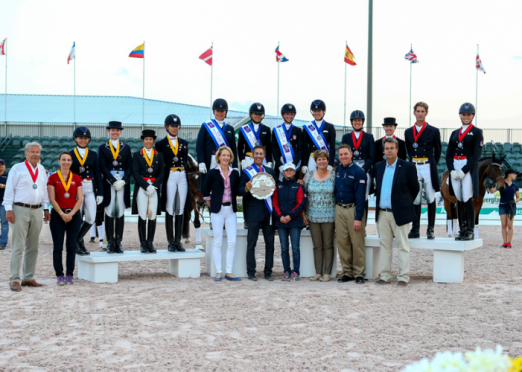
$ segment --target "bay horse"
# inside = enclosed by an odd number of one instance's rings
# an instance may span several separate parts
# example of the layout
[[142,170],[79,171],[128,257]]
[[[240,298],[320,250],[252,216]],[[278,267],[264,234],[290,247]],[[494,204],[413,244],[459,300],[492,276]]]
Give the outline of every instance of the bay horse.
[[[494,182],[489,187],[490,191],[494,189],[503,190],[505,186],[504,181],[504,167],[502,163],[503,158],[497,159],[494,155],[491,157],[483,158],[479,160],[478,164],[479,170],[479,198],[474,198],[475,214],[475,238],[478,238],[479,214],[481,210],[486,190],[485,180],[487,178]],[[456,197],[449,194],[449,171],[445,171],[442,177],[441,188],[441,192],[444,202],[444,206],[447,216],[447,236],[457,235],[457,229],[458,229],[456,204],[457,202]]]
[[200,216],[204,223],[203,212],[206,205],[201,189],[200,180],[201,179],[198,165],[194,158],[189,154],[186,171],[188,176],[190,196],[190,205],[185,209],[184,213],[183,228],[182,235],[186,243],[190,243],[190,224],[193,211],[194,213],[194,226],[196,230],[196,246],[201,245],[201,237],[199,229],[201,226]]

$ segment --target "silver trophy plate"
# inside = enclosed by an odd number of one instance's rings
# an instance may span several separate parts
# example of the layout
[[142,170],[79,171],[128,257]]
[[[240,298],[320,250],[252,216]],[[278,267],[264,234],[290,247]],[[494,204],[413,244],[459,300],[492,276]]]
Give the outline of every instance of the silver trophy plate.
[[262,200],[266,199],[272,196],[274,192],[276,187],[276,183],[273,177],[269,173],[260,172],[251,178],[252,185],[252,189],[250,191],[253,196],[257,199]]

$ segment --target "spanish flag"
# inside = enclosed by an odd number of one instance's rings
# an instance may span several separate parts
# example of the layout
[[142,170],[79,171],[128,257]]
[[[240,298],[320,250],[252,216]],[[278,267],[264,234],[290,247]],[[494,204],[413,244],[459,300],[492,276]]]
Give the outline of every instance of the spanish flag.
[[354,61],[354,56],[347,44],[346,43],[346,47],[344,61],[348,64],[354,66],[357,64]]
[[129,57],[134,58],[144,58],[144,44],[141,44],[141,45],[137,47],[130,53]]

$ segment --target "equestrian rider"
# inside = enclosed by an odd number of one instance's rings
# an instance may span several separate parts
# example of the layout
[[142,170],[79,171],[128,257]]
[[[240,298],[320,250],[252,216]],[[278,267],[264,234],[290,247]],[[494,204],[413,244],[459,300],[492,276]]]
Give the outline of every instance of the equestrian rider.
[[292,123],[295,117],[296,113],[295,105],[291,104],[284,104],[281,109],[281,115],[285,122],[276,126],[273,131],[272,144],[273,157],[275,165],[274,169],[279,180],[282,181],[283,175],[282,166],[287,163],[292,162],[298,171],[301,164],[302,154],[302,146],[303,136],[301,128],[293,126]]
[[395,118],[388,117],[390,118],[384,118],[384,122],[382,125],[385,132],[385,136],[376,140],[374,144],[375,148],[374,166],[379,162],[386,160],[386,156],[384,154],[384,142],[386,138],[393,138],[397,140],[399,144],[398,158],[405,160],[407,156],[405,142],[399,138],[395,136],[395,131],[398,125]]
[[99,166],[97,153],[87,148],[89,142],[91,138],[91,134],[88,128],[84,127],[77,127],[73,133],[73,138],[77,145],[70,153],[72,157],[72,164],[69,171],[77,175],[82,179],[83,201],[81,211],[85,216],[85,220],[83,221],[78,234],[75,253],[78,255],[89,255],[90,253],[86,248],[84,244],[84,236],[95,222],[97,210],[97,206],[103,202],[103,195],[102,178]]
[[416,123],[412,127],[405,130],[405,137],[406,147],[409,155],[410,161],[416,164],[420,190],[419,194],[414,201],[415,209],[418,219],[412,222],[412,228],[408,236],[409,239],[420,238],[420,227],[421,209],[422,203],[428,203],[428,216],[427,239],[435,239],[434,231],[436,212],[436,204],[435,195],[440,189],[437,167],[441,154],[441,139],[439,129],[428,124],[425,120],[429,108],[427,104],[423,102],[417,102],[414,107],[414,114],[416,118]]
[[483,134],[482,130],[474,126],[472,122],[475,115],[475,107],[470,103],[464,103],[460,108],[459,113],[461,120],[462,126],[451,134],[446,155],[446,163],[451,176],[450,189],[450,195],[454,195],[457,200],[457,207],[460,230],[455,240],[474,240],[475,215],[474,198],[479,197],[479,180],[478,163],[481,157],[483,148]]
[[317,167],[313,158],[313,153],[318,150],[324,150],[328,151],[330,156],[329,165],[329,170],[333,169],[335,154],[335,145],[336,131],[334,125],[327,122],[324,119],[326,108],[324,101],[320,100],[316,100],[311,103],[310,111],[315,119],[309,123],[303,126],[303,140],[304,150],[302,156],[302,160],[303,164],[302,169],[303,175],[310,171],[314,171]]
[[[176,115],[172,114],[167,116],[164,122],[167,136],[156,144],[157,151],[163,155],[165,170],[165,176],[163,180],[163,189],[161,197],[161,209],[167,213],[165,219],[167,239],[169,244],[168,248],[169,252],[184,252],[185,250],[181,242],[185,207],[187,203],[190,188],[187,171],[187,166],[189,157],[187,141],[179,137],[179,132],[181,125],[181,119]],[[174,229],[172,224],[175,216]]]
[[[162,154],[156,151],[153,147],[156,137],[155,130],[142,130],[141,138],[144,145],[143,149],[133,154],[132,169],[132,175],[135,181],[133,197],[132,210],[132,214],[139,214],[138,223],[138,230],[140,242],[140,251],[145,254],[157,252],[153,244],[157,221],[156,217],[161,214],[161,208],[160,204],[161,196],[161,187],[163,182],[165,165]],[[148,229],[147,226],[147,217],[148,219]]]
[[252,152],[254,147],[258,145],[265,147],[266,153],[264,164],[272,169],[272,155],[271,132],[271,128],[261,123],[265,116],[265,107],[260,103],[253,103],[249,110],[249,115],[251,119],[251,122],[246,124],[241,127],[238,136],[238,144],[237,148],[239,160],[241,161],[241,168],[245,169],[253,164],[254,160]]
[[124,216],[125,208],[130,207],[130,179],[132,171],[132,156],[130,146],[120,141],[119,138],[123,129],[121,121],[111,121],[107,127],[109,138],[108,142],[99,146],[99,161],[102,175],[104,180],[103,185],[103,191],[104,199],[101,206],[105,208],[105,221],[107,245],[107,253],[111,254],[115,253],[120,254],[124,254],[121,244],[124,228]]

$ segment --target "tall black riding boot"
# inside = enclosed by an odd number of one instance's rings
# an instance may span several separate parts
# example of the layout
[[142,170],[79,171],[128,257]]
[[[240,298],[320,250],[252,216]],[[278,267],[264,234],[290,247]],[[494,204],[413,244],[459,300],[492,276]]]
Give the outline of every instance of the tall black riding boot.
[[433,202],[428,204],[428,219],[427,238],[430,239],[435,239],[434,230],[436,215],[436,203],[435,201]]
[[462,240],[474,240],[475,215],[475,211],[474,202],[472,198],[470,198],[465,204],[466,211],[467,231],[465,237],[462,237]]
[[121,243],[123,237],[124,227],[124,214],[123,216],[115,218],[116,222],[115,227],[115,253],[119,254],[123,254],[124,252],[122,248]]
[[147,241],[146,236],[146,220],[144,220],[140,217],[138,217],[138,229],[140,244],[140,252],[144,254],[148,254],[149,253]]
[[92,225],[84,221],[82,224],[78,235],[75,253],[81,256],[86,255],[90,255],[90,253],[86,248],[84,244],[84,237],[87,232],[91,229]]
[[181,242],[183,226],[184,215],[176,215],[175,218],[175,238],[174,243],[178,252],[184,252],[186,251]]
[[153,245],[154,238],[156,229],[156,225],[157,219],[153,219],[155,220],[149,220],[148,223],[147,241],[147,245],[149,252],[154,254],[158,252],[157,251]]
[[115,249],[114,228],[114,218],[109,216],[105,215],[105,239],[107,239],[107,253],[109,254],[113,254],[115,253]]
[[166,230],[168,245],[168,251],[171,252],[175,252],[177,251],[176,247],[174,243],[174,237],[173,216],[166,212],[165,222],[166,226]]
[[420,226],[421,204],[417,205],[413,205],[417,216],[417,219],[412,222],[412,228],[409,233],[408,235],[408,239],[413,239],[420,238]]
[[465,203],[458,201],[457,202],[457,211],[459,226],[459,233],[454,239],[459,241],[463,239],[463,238],[466,234],[467,228],[467,216],[466,207]]

